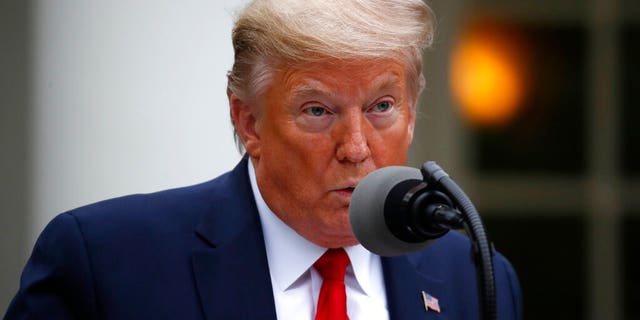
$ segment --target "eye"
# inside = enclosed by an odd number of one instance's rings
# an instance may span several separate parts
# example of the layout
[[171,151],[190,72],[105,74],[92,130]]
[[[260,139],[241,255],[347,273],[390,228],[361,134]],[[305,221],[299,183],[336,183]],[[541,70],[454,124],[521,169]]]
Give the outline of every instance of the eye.
[[375,112],[385,112],[389,109],[391,108],[391,103],[388,101],[382,101],[377,103],[376,103],[373,108]]
[[306,104],[302,109],[299,115],[296,119],[297,124],[306,131],[311,132],[319,132],[328,128],[331,124],[334,118],[334,112],[328,107],[322,104],[315,102]]
[[397,104],[401,102],[399,102],[392,97],[387,96],[378,100],[369,107],[366,111],[366,115],[369,120],[374,127],[378,129],[386,128],[392,125],[397,119],[400,113],[401,108],[403,104]]
[[368,111],[374,113],[385,113],[390,111],[393,107],[393,102],[389,100],[383,100],[375,103]]
[[318,106],[313,106],[308,108],[304,111],[310,115],[318,117],[326,114],[327,112],[325,108]]

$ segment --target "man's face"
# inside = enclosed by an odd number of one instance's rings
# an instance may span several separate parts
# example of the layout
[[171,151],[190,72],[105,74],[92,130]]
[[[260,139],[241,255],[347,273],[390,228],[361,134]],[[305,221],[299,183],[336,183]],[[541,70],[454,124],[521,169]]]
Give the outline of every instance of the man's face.
[[412,101],[413,97],[407,90],[405,64],[393,60],[346,62],[337,61],[306,65],[277,71],[263,97],[259,112],[255,117],[255,144],[248,144],[247,150],[254,161],[259,189],[268,206],[283,221],[308,240],[325,247],[338,247],[357,244],[349,224],[348,209],[353,190],[362,178],[376,169],[391,165],[404,165],[413,134],[415,111]]

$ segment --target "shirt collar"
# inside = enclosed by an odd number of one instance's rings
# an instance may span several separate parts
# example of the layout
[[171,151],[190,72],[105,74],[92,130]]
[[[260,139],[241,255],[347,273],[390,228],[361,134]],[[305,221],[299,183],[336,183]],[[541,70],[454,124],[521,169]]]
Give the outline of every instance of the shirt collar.
[[[251,159],[248,163],[248,168],[251,186],[258,210],[263,231],[266,251],[271,276],[277,289],[284,292],[289,288],[302,276],[308,271],[315,262],[327,249],[314,244],[301,236],[287,225],[274,214],[263,199],[257,185],[255,172]],[[343,248],[349,256],[351,264],[346,273],[352,273],[361,289],[367,294],[371,294],[371,268],[377,257],[360,245]]]

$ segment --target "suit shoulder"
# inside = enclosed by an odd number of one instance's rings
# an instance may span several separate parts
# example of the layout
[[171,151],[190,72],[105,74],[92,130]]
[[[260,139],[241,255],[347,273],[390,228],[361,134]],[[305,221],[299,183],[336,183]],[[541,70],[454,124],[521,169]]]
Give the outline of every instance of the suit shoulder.
[[186,223],[192,226],[201,214],[210,210],[215,203],[228,196],[228,190],[226,186],[228,178],[228,173],[215,179],[199,184],[144,194],[134,194],[110,199],[83,206],[64,213],[74,217],[80,226],[84,228],[95,226],[102,227],[126,225],[128,227],[133,227],[137,224],[159,224]]

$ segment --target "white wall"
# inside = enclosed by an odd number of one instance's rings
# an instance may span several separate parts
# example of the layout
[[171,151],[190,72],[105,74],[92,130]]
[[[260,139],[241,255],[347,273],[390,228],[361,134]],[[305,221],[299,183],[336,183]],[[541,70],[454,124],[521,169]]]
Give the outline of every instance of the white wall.
[[245,0],[187,1],[169,0],[101,1],[60,0],[34,2],[32,89],[33,109],[31,113],[31,214],[29,224],[30,246],[52,216],[66,210],[103,199],[131,193],[148,192],[206,181],[232,168],[240,157],[234,146],[226,96],[226,73],[231,67],[233,56],[230,35],[234,13]]

